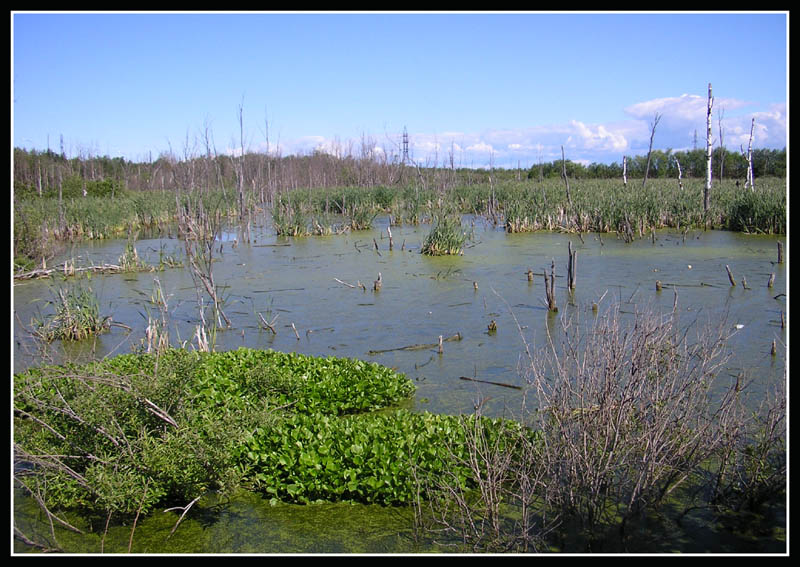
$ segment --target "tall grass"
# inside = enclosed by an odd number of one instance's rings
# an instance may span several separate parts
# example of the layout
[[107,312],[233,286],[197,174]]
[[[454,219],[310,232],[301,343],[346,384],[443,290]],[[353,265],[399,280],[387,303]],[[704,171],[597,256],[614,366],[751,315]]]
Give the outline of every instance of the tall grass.
[[462,228],[460,218],[458,215],[449,214],[438,217],[435,221],[429,233],[424,240],[421,250],[423,254],[436,256],[443,255],[459,255],[463,253],[463,247],[467,237]]
[[53,298],[50,303],[54,306],[54,314],[49,317],[33,320],[33,332],[36,337],[47,342],[58,340],[81,340],[108,330],[111,324],[111,316],[100,316],[98,300],[92,289],[76,283],[56,289],[53,294]]
[[[272,201],[272,217],[277,235],[297,236],[369,229],[378,214],[388,214],[393,224],[420,224],[442,216],[444,210],[489,217],[510,232],[559,231],[644,233],[657,228],[704,228],[775,234],[786,234],[788,182],[781,178],[758,178],[755,190],[745,189],[732,180],[716,181],[711,192],[711,208],[703,211],[703,179],[685,178],[682,189],[675,179],[652,178],[644,189],[634,182],[625,186],[617,179],[571,179],[571,202],[567,198],[562,181],[548,178],[542,181],[502,179],[491,184],[485,180],[456,182],[444,188],[421,185],[414,179],[392,186],[302,188],[280,191]],[[51,255],[56,243],[67,240],[117,238],[139,230],[163,230],[176,220],[178,207],[186,207],[187,200],[202,200],[206,209],[231,218],[238,214],[237,196],[231,191],[197,191],[191,194],[178,190],[138,193],[124,190],[114,197],[89,196],[60,200],[30,196],[14,200],[14,262],[21,267]],[[249,211],[258,205],[249,192],[245,199]],[[333,222],[334,217],[342,219],[338,228]]]
[[15,262],[21,268],[29,267],[31,262],[39,263],[42,257],[51,257],[58,244],[66,241],[120,238],[139,231],[169,231],[172,223],[176,221],[178,207],[186,207],[189,199],[200,199],[209,210],[214,209],[227,217],[235,214],[237,205],[233,194],[213,192],[193,196],[168,192],[135,193],[126,191],[112,198],[108,196],[92,196],[63,199],[29,197],[15,200],[13,229]]

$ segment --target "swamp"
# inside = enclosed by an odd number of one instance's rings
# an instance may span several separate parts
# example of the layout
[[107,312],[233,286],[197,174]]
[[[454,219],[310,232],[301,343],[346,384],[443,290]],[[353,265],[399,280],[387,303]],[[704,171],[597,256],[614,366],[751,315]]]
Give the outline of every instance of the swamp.
[[560,179],[457,179],[448,172],[414,172],[405,186],[359,185],[265,192],[191,193],[117,191],[121,206],[91,215],[72,200],[30,196],[15,202],[15,272],[13,290],[14,458],[14,552],[90,553],[427,553],[476,552],[783,553],[786,543],[786,399],[788,320],[785,178],[761,179],[756,193],[722,180],[711,211],[702,211],[701,180],[652,179],[647,191],[612,180],[573,181],[569,205]]

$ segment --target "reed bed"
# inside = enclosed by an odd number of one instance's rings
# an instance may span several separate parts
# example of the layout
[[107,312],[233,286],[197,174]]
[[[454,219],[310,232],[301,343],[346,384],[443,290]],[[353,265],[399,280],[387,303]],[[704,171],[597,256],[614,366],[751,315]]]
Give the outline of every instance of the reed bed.
[[[755,190],[744,189],[731,179],[716,183],[712,189],[711,208],[703,212],[704,181],[700,179],[685,179],[682,188],[674,179],[650,179],[645,190],[633,181],[626,186],[619,180],[605,179],[573,180],[571,184],[571,204],[567,198],[563,183],[557,179],[547,179],[542,182],[509,180],[491,184],[487,182],[455,186],[444,190],[408,185],[391,189],[384,187],[351,187],[293,191],[277,202],[284,208],[277,213],[280,220],[293,219],[295,226],[309,224],[308,219],[331,213],[342,215],[353,230],[368,229],[376,214],[388,214],[395,225],[433,222],[447,211],[486,217],[502,225],[509,232],[530,232],[542,230],[574,232],[607,232],[630,233],[641,236],[655,228],[706,228],[777,234],[784,234],[786,229],[786,180],[777,178],[762,179]],[[307,229],[282,232],[309,234],[313,231]],[[285,202],[291,202],[294,217],[288,214]]]
[[[512,232],[552,231],[620,233],[629,239],[658,228],[686,229],[691,228],[718,229],[767,234],[786,234],[788,182],[782,178],[757,178],[755,189],[744,189],[735,179],[714,183],[709,211],[703,211],[704,179],[685,178],[681,187],[675,179],[652,178],[644,189],[634,179],[626,186],[618,179],[571,179],[571,198],[567,197],[562,180],[551,178],[540,180],[501,179],[457,182],[444,187],[425,184],[413,179],[394,186],[346,186],[287,189],[278,192],[272,202],[271,213],[276,234],[283,236],[329,235],[352,230],[370,230],[377,215],[388,215],[392,225],[429,223],[442,216],[444,211],[482,216]],[[229,190],[120,192],[115,196],[91,196],[65,199],[26,197],[14,201],[14,245],[15,269],[29,268],[50,255],[58,242],[86,239],[119,238],[141,230],[169,232],[173,223],[198,202],[221,217],[236,219],[240,213],[237,192]],[[244,192],[245,214],[260,210],[255,191]]]
[[423,254],[436,256],[445,255],[461,255],[463,252],[463,247],[467,237],[462,228],[459,215],[449,214],[437,218],[434,223],[429,233],[424,240],[421,250]]
[[81,340],[107,331],[111,325],[111,316],[101,316],[97,297],[90,288],[78,283],[55,289],[51,303],[54,308],[54,313],[49,317],[42,318],[33,321],[33,335],[46,342],[52,342],[56,340]]

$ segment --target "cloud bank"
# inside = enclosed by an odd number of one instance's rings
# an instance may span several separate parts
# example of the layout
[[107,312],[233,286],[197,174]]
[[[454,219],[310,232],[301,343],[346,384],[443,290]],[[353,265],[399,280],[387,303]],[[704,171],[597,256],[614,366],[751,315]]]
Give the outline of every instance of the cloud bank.
[[[660,117],[654,140],[654,149],[679,151],[705,147],[707,100],[705,96],[684,94],[679,96],[654,99],[637,103],[622,109],[623,119],[607,123],[594,123],[575,118],[566,123],[540,125],[511,129],[493,129],[480,132],[449,132],[443,133],[409,132],[409,156],[420,165],[449,166],[451,159],[457,167],[529,167],[537,163],[561,159],[562,145],[566,158],[583,163],[621,163],[623,155],[643,155],[648,151],[651,125],[657,113]],[[747,147],[750,135],[751,121],[755,119],[753,145],[757,148],[780,149],[786,147],[788,135],[785,102],[764,107],[755,103],[731,98],[715,98],[712,119],[713,144],[718,146],[721,126],[725,147],[734,152]],[[401,155],[402,131],[373,137],[364,135],[357,140],[328,139],[321,136],[311,136],[290,140],[282,140],[270,146],[271,152],[279,155],[304,154],[319,151],[342,157],[369,155],[383,159],[398,159]]]

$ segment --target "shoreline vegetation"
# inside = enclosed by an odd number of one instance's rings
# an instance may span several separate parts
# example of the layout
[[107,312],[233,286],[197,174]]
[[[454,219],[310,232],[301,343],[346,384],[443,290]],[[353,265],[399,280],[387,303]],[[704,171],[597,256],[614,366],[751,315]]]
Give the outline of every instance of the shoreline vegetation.
[[[152,353],[136,352],[81,365],[39,366],[14,376],[14,481],[38,503],[52,530],[36,539],[15,525],[16,538],[41,551],[63,551],[57,532],[105,533],[111,525],[129,525],[132,545],[138,517],[162,509],[177,510],[173,533],[193,505],[206,495],[227,496],[245,488],[275,502],[306,503],[346,501],[413,508],[413,537],[463,552],[558,552],[646,551],[636,539],[649,521],[682,523],[699,514],[730,521],[739,516],[768,522],[785,491],[785,397],[779,388],[768,394],[755,411],[747,409],[748,383],[742,375],[732,382],[722,370],[729,356],[724,329],[697,329],[690,339],[676,312],[663,317],[644,310],[624,324],[618,306],[609,308],[588,332],[565,323],[564,339],[553,336],[541,351],[528,353],[523,397],[517,415],[500,419],[482,416],[479,403],[474,414],[448,415],[411,412],[402,407],[417,389],[407,377],[375,362],[240,348],[224,352],[202,352],[166,347]],[[583,342],[592,356],[590,365],[572,345]]]
[[[453,226],[445,220],[464,215],[481,216],[510,232],[549,231],[614,233],[624,238],[644,237],[654,229],[717,229],[770,234],[785,234],[787,221],[786,151],[757,150],[754,155],[754,186],[744,187],[747,165],[737,153],[725,153],[725,177],[713,181],[708,210],[704,210],[705,167],[702,152],[653,152],[648,168],[639,157],[627,159],[625,182],[616,164],[584,166],[570,161],[534,165],[529,169],[475,169],[419,165],[360,156],[337,157],[318,153],[307,156],[273,157],[258,153],[242,156],[177,158],[166,154],[149,163],[131,163],[120,158],[90,157],[68,159],[51,151],[41,152],[14,149],[13,248],[15,273],[42,268],[62,244],[87,239],[129,238],[140,232],[174,235],[176,223],[196,212],[241,226],[242,242],[248,239],[247,229],[254,220],[269,214],[276,234],[284,236],[326,235],[370,228],[377,215],[389,215],[391,225],[430,223]],[[432,241],[432,253],[460,252],[458,231],[444,230],[441,247]],[[679,181],[674,158],[684,164]],[[638,183],[646,168],[649,174],[645,185]]]

